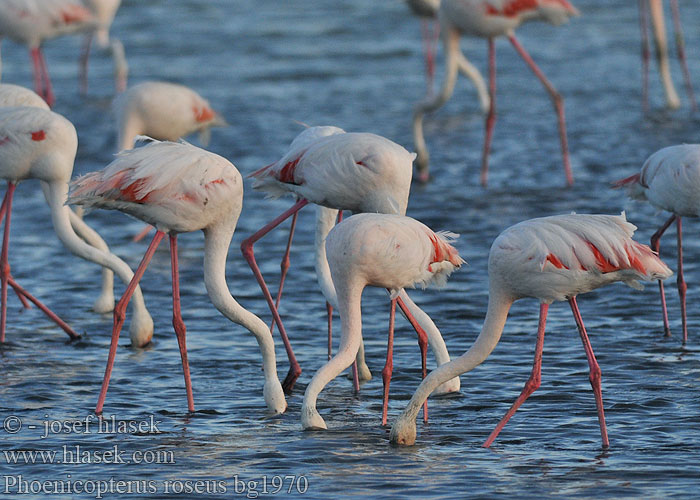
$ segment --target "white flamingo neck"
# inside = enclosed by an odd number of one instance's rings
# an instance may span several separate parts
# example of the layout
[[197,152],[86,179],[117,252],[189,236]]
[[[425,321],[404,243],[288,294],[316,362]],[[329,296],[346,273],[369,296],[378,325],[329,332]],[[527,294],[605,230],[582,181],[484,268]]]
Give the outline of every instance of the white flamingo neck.
[[315,267],[318,283],[326,300],[332,307],[337,309],[338,305],[337,295],[327,259],[325,243],[326,237],[335,224],[339,210],[318,206],[316,213],[315,257]]

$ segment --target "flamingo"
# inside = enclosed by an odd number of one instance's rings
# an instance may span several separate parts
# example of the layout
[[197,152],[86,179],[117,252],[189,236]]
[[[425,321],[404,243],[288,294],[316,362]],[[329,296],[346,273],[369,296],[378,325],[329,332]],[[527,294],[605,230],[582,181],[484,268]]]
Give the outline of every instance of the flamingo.
[[[680,108],[680,100],[676,91],[671,77],[668,56],[668,48],[662,0],[639,0],[640,24],[643,74],[642,81],[643,105],[646,111],[648,107],[648,84],[650,49],[648,33],[648,18],[650,13],[652,24],[652,31],[654,38],[659,75],[665,92],[667,106],[672,109]],[[674,27],[676,48],[681,65],[687,93],[693,110],[697,109],[696,103],[685,56],[685,47],[680,19],[679,9],[677,0],[670,0],[671,9]]]
[[[48,205],[56,234],[67,249],[78,256],[108,268],[128,284],[133,275],[132,271],[121,259],[110,253],[104,241],[65,205],[77,147],[77,134],[73,125],[62,116],[47,110],[33,107],[0,107],[0,177],[9,182],[0,211],[0,218],[5,220],[2,251],[0,258],[1,297],[0,342],[4,341],[6,318],[7,285],[12,286],[16,293],[33,302],[74,339],[78,336],[71,328],[19,286],[11,276],[9,262],[9,242],[12,202],[16,185],[27,178],[39,180]],[[153,333],[153,322],[146,308],[140,290],[136,290],[133,315],[130,330],[131,343],[141,347],[149,342]],[[112,309],[114,300],[110,273],[106,282],[103,273],[103,292],[94,307],[101,312]]]
[[55,100],[46,64],[41,49],[42,43],[46,40],[69,34],[93,29],[95,22],[93,14],[80,0],[4,0],[0,5],[0,38],[7,37],[18,43],[28,46],[32,60],[34,73],[34,86],[37,93],[52,107]]
[[[253,247],[255,242],[292,215],[292,228],[299,210],[310,202],[318,205],[316,239],[316,263],[317,278],[331,309],[337,306],[335,291],[325,256],[324,238],[335,221],[338,211],[343,209],[355,212],[372,212],[405,214],[412,175],[412,162],[415,156],[386,138],[368,133],[347,133],[337,127],[312,127],[303,131],[291,144],[287,153],[279,160],[251,174],[255,178],[253,188],[265,191],[270,197],[278,197],[288,193],[294,194],[299,199],[294,206],[242,242],[241,249],[253,271],[267,301],[284,343],[290,363],[290,370],[282,385],[290,392],[301,371],[272,297],[256,262]],[[439,331],[430,318],[413,303],[404,291],[399,298],[398,304],[417,332],[422,353],[425,359],[426,339],[434,353],[438,364],[449,361],[449,355]],[[357,380],[370,378],[371,374],[365,364],[360,347]],[[439,388],[444,392],[459,390],[459,383],[456,379]],[[291,239],[291,232],[283,262],[281,288],[286,270]]]
[[[687,340],[686,297],[687,285],[684,279],[683,270],[682,229],[682,217],[700,217],[700,144],[686,144],[664,148],[651,155],[642,166],[641,172],[614,183],[614,187],[627,187],[631,199],[647,200],[653,207],[673,213],[652,237],[650,245],[654,251],[659,252],[660,246],[660,238],[675,220],[677,228],[678,262],[677,277],[677,284],[680,299],[683,335],[683,345]],[[660,281],[659,286],[661,298],[663,321],[665,336],[670,336],[670,331],[663,284]]]
[[386,424],[389,384],[393,365],[392,352],[395,309],[399,294],[405,287],[426,286],[431,284],[444,285],[450,274],[464,262],[450,242],[457,236],[452,233],[435,233],[419,221],[402,215],[366,213],[355,215],[343,221],[330,231],[326,239],[328,262],[337,294],[342,330],[338,353],[320,369],[316,373],[306,389],[301,412],[302,425],[304,429],[327,429],[326,424],[316,409],[316,401],[319,393],[326,385],[351,364],[359,349],[362,337],[361,296],[364,288],[369,285],[387,288],[391,294],[391,302],[387,359],[383,372],[384,392],[382,424]]
[[501,233],[492,244],[489,256],[489,299],[487,313],[481,333],[466,353],[432,371],[417,389],[406,408],[393,425],[390,438],[393,443],[409,445],[415,443],[416,429],[415,418],[424,400],[441,382],[469,371],[484,361],[496,346],[504,328],[509,309],[515,300],[528,297],[537,298],[540,302],[540,315],[532,373],[521,394],[484,443],[483,447],[489,447],[517,409],[540,385],[541,362],[547,312],[551,302],[567,300],[571,307],[587,357],[590,370],[589,377],[595,396],[603,447],[609,447],[601,390],[601,370],[596,360],[577,305],[577,295],[620,280],[633,288],[642,288],[638,280],[662,280],[673,274],[650,248],[633,240],[632,236],[636,227],[627,221],[623,212],[621,216],[598,215],[562,215],[531,219],[512,226]]
[[[117,142],[119,151],[133,148],[135,137],[146,136],[163,141],[175,141],[195,132],[199,132],[202,146],[208,145],[211,127],[227,125],[225,121],[211,106],[208,101],[193,90],[183,85],[157,81],[147,81],[136,85],[116,97],[113,104],[117,125]],[[152,227],[148,226],[132,238],[138,242],[149,233]]]
[[180,349],[189,411],[194,412],[194,406],[186,346],[186,330],[180,311],[179,276],[177,253],[177,234],[201,229],[204,234],[204,279],[207,292],[213,304],[225,317],[249,330],[256,338],[262,353],[265,382],[263,392],[268,408],[277,413],[285,412],[286,403],[281,385],[277,376],[274,345],[270,331],[262,320],[238,304],[230,293],[226,283],[225,270],[228,249],[241,211],[243,198],[243,183],[239,172],[228,160],[189,144],[155,141],[147,145],[120,153],[116,159],[102,170],[89,173],[72,182],[69,202],[91,207],[119,210],[155,226],[157,231],[132,280],[114,310],[114,323],[107,365],[96,409],[97,415],[102,412],[116,352],[118,338],[124,319],[124,311],[155,250],[165,235],[169,235],[173,289],[173,324]]
[[88,63],[90,50],[94,40],[99,48],[110,53],[113,59],[115,83],[115,93],[121,93],[126,89],[128,74],[128,66],[123,45],[119,39],[110,36],[110,28],[122,0],[82,0],[92,13],[96,21],[92,29],[86,33],[83,51],[80,61],[80,86],[83,93],[87,93],[88,83]]
[[489,62],[489,108],[486,119],[486,131],[483,151],[480,181],[482,185],[487,185],[488,167],[488,160],[495,118],[495,37],[507,36],[514,47],[542,83],[552,99],[557,114],[563,162],[567,185],[573,185],[573,176],[570,165],[566,133],[563,99],[537,66],[515,36],[514,31],[521,23],[531,20],[543,20],[555,25],[563,24],[569,17],[578,15],[578,10],[566,0],[442,0],[439,13],[446,60],[446,74],[441,91],[432,99],[425,100],[417,105],[413,119],[414,142],[418,156],[416,162],[419,179],[424,182],[429,179],[429,156],[422,130],[422,121],[424,113],[434,111],[441,107],[452,95],[456,79],[459,48],[459,39],[462,34],[486,38],[488,42]]
[[[0,107],[26,106],[49,110],[48,104],[37,94],[31,90],[24,87],[12,84],[0,83]],[[98,313],[112,312],[114,305],[113,280],[113,272],[107,267],[102,268],[102,291],[92,307]],[[78,235],[91,245],[109,253],[109,248],[99,234],[82,221],[83,220],[70,209],[69,214],[72,227]],[[141,347],[150,341],[150,335],[140,338],[132,338],[134,346]],[[29,306],[23,299],[23,305]]]
[[[406,0],[414,14],[421,18],[426,64],[426,70],[428,82],[428,96],[432,95],[432,88],[434,77],[434,62],[436,50],[436,42],[440,32],[439,23],[435,20],[439,10],[440,0]],[[469,62],[460,50],[458,50],[453,61],[455,65],[454,79],[456,79],[457,69],[472,81],[477,91],[482,111],[485,112],[489,109],[490,99],[486,84],[479,70]],[[430,34],[429,24],[430,20],[434,20],[432,34]]]

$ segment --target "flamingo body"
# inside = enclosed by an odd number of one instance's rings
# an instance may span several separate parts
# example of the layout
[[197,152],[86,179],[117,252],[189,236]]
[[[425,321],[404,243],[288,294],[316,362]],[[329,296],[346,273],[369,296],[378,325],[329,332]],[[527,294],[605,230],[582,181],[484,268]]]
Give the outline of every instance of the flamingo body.
[[95,18],[80,0],[4,0],[0,5],[0,36],[9,38],[18,43],[26,45],[30,48],[38,48],[43,41],[79,31],[95,24]]
[[635,199],[646,200],[657,208],[683,216],[700,217],[700,144],[685,144],[664,148],[651,155],[644,163],[640,173],[628,179],[627,184],[630,196]]
[[442,0],[442,10],[440,14],[462,33],[468,35],[488,38],[510,34],[522,23],[531,20],[541,20],[556,25],[564,24],[571,16],[579,15],[578,10],[566,0]]
[[[240,203],[243,195],[243,187],[240,174],[230,162],[217,155],[183,143],[164,142],[158,143],[157,152],[150,147],[137,148],[127,154],[123,152],[105,169],[87,174],[82,177],[71,194],[71,202],[89,207],[119,210],[144,221],[164,232],[188,232],[206,228],[226,215],[241,209]],[[165,163],[167,167],[165,173],[159,172]]]
[[22,106],[35,107],[47,110],[50,109],[48,105],[38,94],[31,90],[18,85],[4,83],[0,83],[0,107],[9,107]]
[[175,141],[192,133],[200,132],[203,144],[208,141],[208,132],[211,127],[225,125],[224,121],[217,112],[213,110],[208,101],[186,86],[166,82],[148,81],[134,86],[115,98],[114,107],[118,131],[118,146],[120,150],[131,149],[136,136],[145,135],[163,141]]
[[231,295],[225,281],[225,268],[229,245],[242,208],[243,184],[239,171],[226,159],[186,143],[156,142],[120,153],[114,161],[101,171],[89,173],[73,182],[70,202],[92,207],[120,210],[157,227],[158,231],[124,295],[115,308],[112,341],[106,370],[96,412],[101,413],[107,390],[125,307],[129,300],[131,291],[143,274],[158,244],[167,232],[170,238],[173,284],[173,323],[180,347],[189,410],[194,411],[185,338],[185,326],[180,314],[179,277],[177,254],[177,233],[202,229],[205,238],[204,261],[204,278],[208,295],[217,309],[230,320],[245,327],[256,336],[262,353],[265,379],[263,393],[269,409],[277,413],[286,410],[286,402],[276,371],[274,345],[268,328],[259,318],[239,305]]
[[[16,183],[28,179],[37,179],[41,182],[45,197],[51,210],[52,221],[57,235],[64,245],[73,253],[85,259],[96,263],[117,273],[123,281],[129,282],[133,274],[125,263],[110,253],[108,247],[100,237],[74,214],[66,204],[67,193],[78,143],[76,131],[72,124],[62,116],[44,109],[33,107],[0,107],[0,177],[8,181],[10,197]],[[130,333],[134,346],[142,346],[150,342],[153,332],[153,323],[139,290],[135,290],[135,304]],[[110,273],[103,281],[103,294],[94,307],[102,313],[113,308],[112,282]],[[7,246],[11,198],[4,214],[6,227],[5,241],[2,245]],[[3,278],[10,279],[8,270]],[[3,253],[6,260],[7,254],[6,248]]]
[[290,192],[313,203],[330,208],[351,210],[357,212],[405,213],[412,174],[412,162],[416,155],[384,137],[368,133],[336,133],[314,140],[306,149],[297,146],[280,160],[255,174],[254,189],[260,189],[275,197]]
[[[634,199],[647,200],[658,209],[669,211],[673,214],[651,238],[651,246],[656,252],[660,252],[660,238],[675,220],[677,227],[678,266],[677,273],[677,283],[681,305],[682,331],[683,344],[687,341],[686,286],[683,271],[682,228],[682,217],[700,217],[700,144],[685,144],[664,148],[651,155],[644,163],[640,173],[614,183],[615,187],[627,186],[629,195]],[[671,336],[663,283],[659,283],[665,336]]]
[[318,394],[326,384],[351,364],[359,349],[362,335],[360,306],[362,290],[367,286],[375,286],[389,289],[394,300],[405,287],[444,285],[450,274],[464,262],[450,242],[457,235],[442,232],[436,233],[417,220],[401,215],[368,213],[355,215],[343,221],[331,230],[326,239],[326,251],[335,289],[342,323],[342,331],[338,354],[319,370],[307,387],[302,408],[302,424],[304,428],[326,428],[325,422],[316,409],[316,401]]
[[572,308],[590,367],[589,377],[595,396],[603,446],[609,445],[604,416],[601,386],[601,371],[596,360],[578,309],[576,296],[613,282],[621,281],[635,288],[640,286],[637,280],[662,280],[673,274],[649,247],[636,242],[631,238],[636,228],[622,216],[572,214],[540,218],[522,222],[505,230],[493,242],[489,256],[489,303],[482,331],[468,351],[458,358],[435,369],[421,384],[404,411],[394,424],[391,433],[392,442],[400,444],[414,444],[416,436],[415,418],[423,402],[434,388],[446,380],[471,370],[485,360],[497,344],[503,331],[509,309],[514,301],[528,296],[540,300],[540,319],[532,374],[519,397],[483,445],[489,446],[522,403],[539,387],[546,318],[549,304],[554,301],[568,300]]

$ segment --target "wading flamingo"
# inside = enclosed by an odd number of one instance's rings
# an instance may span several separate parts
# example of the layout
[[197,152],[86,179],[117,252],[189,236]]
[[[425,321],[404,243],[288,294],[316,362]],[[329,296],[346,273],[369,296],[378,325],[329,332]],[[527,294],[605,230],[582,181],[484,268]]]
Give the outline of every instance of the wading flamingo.
[[540,386],[541,363],[546,319],[549,306],[552,302],[567,300],[571,307],[586,353],[590,369],[589,377],[595,396],[603,447],[609,447],[601,390],[601,371],[596,360],[577,305],[576,296],[620,280],[634,288],[642,288],[637,279],[647,280],[664,279],[673,274],[650,248],[633,240],[632,235],[636,228],[622,216],[572,214],[527,220],[504,230],[493,243],[489,255],[489,303],[482,331],[469,350],[461,356],[431,372],[418,388],[406,408],[393,425],[391,432],[391,442],[399,444],[414,444],[416,437],[416,416],[424,400],[441,382],[469,371],[484,361],[496,346],[503,331],[509,309],[515,300],[530,297],[540,300],[540,315],[532,373],[521,394],[484,443],[484,447],[490,446],[507,422],[523,402]]
[[[0,83],[0,107],[26,106],[49,110],[49,106],[38,94],[27,88],[12,84]],[[114,306],[113,273],[108,267],[102,267],[102,291],[92,308],[99,313],[111,312]],[[69,214],[71,225],[78,235],[91,245],[109,253],[109,248],[102,238],[86,224],[71,210]],[[142,347],[150,341],[150,335],[137,338],[132,338],[133,346]],[[28,307],[28,303],[23,302]]]
[[[439,24],[436,19],[440,4],[440,0],[406,0],[415,15],[421,18],[428,85],[428,96],[432,95],[434,75],[436,47],[440,31]],[[454,57],[446,62],[454,64],[454,74],[452,78],[456,81],[457,70],[461,71],[465,76],[471,80],[477,91],[482,111],[485,112],[489,109],[490,99],[487,86],[479,70],[466,59],[458,46]],[[432,33],[429,26],[432,19],[433,24]],[[439,103],[435,109],[443,105]],[[448,70],[448,75],[452,74]],[[454,86],[454,82],[450,85]]]
[[416,165],[420,181],[427,181],[429,177],[429,156],[422,132],[422,121],[424,113],[434,111],[442,106],[452,95],[456,78],[460,35],[467,35],[486,38],[488,42],[489,64],[489,86],[490,104],[485,124],[486,128],[480,179],[482,185],[486,185],[488,173],[488,161],[495,118],[495,37],[506,36],[543,85],[551,97],[557,114],[563,162],[567,185],[573,184],[573,175],[571,169],[567,141],[563,99],[537,66],[515,36],[514,30],[523,22],[531,20],[543,20],[555,25],[563,24],[572,16],[578,15],[578,10],[566,0],[533,0],[529,1],[509,0],[442,0],[440,7],[439,16],[446,60],[445,68],[446,74],[441,91],[432,99],[428,99],[417,105],[413,120],[414,142],[417,153]]
[[306,389],[301,414],[303,429],[316,428],[325,430],[326,424],[316,409],[316,401],[319,393],[326,385],[351,364],[359,349],[362,337],[361,300],[363,289],[368,285],[386,288],[391,292],[391,302],[387,358],[383,373],[384,393],[382,419],[382,425],[386,424],[389,387],[393,363],[393,349],[394,315],[399,294],[405,287],[426,286],[431,284],[444,285],[452,271],[464,262],[450,242],[456,235],[449,233],[435,233],[419,221],[402,215],[378,214],[359,214],[346,219],[331,230],[326,239],[328,262],[335,286],[342,325],[339,352],[316,373]]
[[[626,186],[631,199],[647,200],[653,207],[673,213],[670,217],[651,238],[651,248],[659,253],[661,236],[675,220],[677,227],[678,266],[677,271],[677,284],[679,292],[682,321],[682,339],[684,345],[687,340],[686,298],[687,285],[684,279],[683,268],[682,233],[682,217],[700,217],[700,144],[689,144],[667,147],[654,153],[644,163],[640,173],[634,175],[616,182],[615,187]],[[663,321],[665,336],[670,336],[670,331],[663,283],[659,282],[659,286],[661,298]]]
[[116,159],[102,170],[87,174],[72,182],[72,190],[69,202],[91,207],[119,210],[155,226],[157,231],[129,286],[114,309],[114,325],[107,365],[96,409],[98,415],[102,411],[116,352],[118,338],[124,319],[124,311],[155,250],[165,235],[169,235],[172,269],[173,295],[173,323],[181,354],[189,412],[194,411],[194,406],[186,347],[186,330],[180,311],[179,275],[177,253],[177,234],[201,229],[204,234],[204,280],[208,295],[216,308],[230,320],[248,329],[256,338],[262,353],[265,382],[263,392],[268,408],[277,413],[285,412],[286,402],[277,374],[273,338],[264,322],[236,302],[226,285],[225,270],[228,249],[242,208],[243,194],[243,182],[237,169],[226,159],[186,143],[156,142],[120,153]]
[[[298,211],[310,202],[321,206],[317,218],[316,245],[316,262],[317,278],[327,301],[336,308],[335,291],[325,257],[324,239],[336,218],[337,210],[405,214],[412,175],[412,161],[415,156],[386,138],[368,133],[347,133],[336,127],[312,127],[302,132],[291,144],[287,153],[279,160],[253,173],[255,189],[264,190],[270,197],[278,197],[288,193],[294,194],[298,199],[296,204],[243,242],[241,248],[262,289],[284,342],[291,367],[282,386],[290,392],[301,371],[272,297],[255,260],[253,244],[292,215],[292,232]],[[439,331],[427,314],[420,310],[403,291],[397,303],[418,333],[424,365],[426,344],[430,344],[439,365],[449,360],[449,354]],[[359,378],[366,379],[371,377],[360,350],[358,361]],[[440,388],[441,392],[451,392],[460,389],[457,379]],[[283,262],[283,278],[287,268],[291,234]]]
[[0,39],[6,37],[29,48],[33,66],[35,91],[52,107],[54,102],[54,96],[48,71],[41,49],[42,43],[46,40],[69,34],[94,29],[95,19],[91,11],[79,0],[5,0],[0,3]]
[[[51,213],[52,221],[56,234],[67,249],[78,256],[112,270],[127,284],[134,274],[123,261],[109,252],[104,241],[66,206],[68,183],[71,177],[77,148],[77,136],[74,126],[62,116],[44,109],[29,107],[9,107],[0,109],[0,177],[9,182],[0,213],[5,222],[2,251],[0,262],[2,290],[0,329],[0,342],[4,340],[6,313],[7,285],[11,285],[17,293],[32,301],[73,337],[77,335],[64,323],[17,285],[11,277],[9,263],[9,241],[12,201],[17,183],[26,179],[35,179],[39,180]],[[149,342],[153,333],[153,322],[146,308],[141,292],[137,289],[130,332],[133,345],[142,346]],[[104,312],[111,310],[113,306],[111,273],[107,288],[103,288],[103,293],[94,308]]]
[[[668,55],[668,47],[662,0],[639,0],[640,26],[642,45],[642,89],[644,110],[648,110],[648,91],[650,48],[648,21],[649,13],[651,17],[651,29],[655,44],[655,53],[657,61],[659,74],[665,93],[667,106],[672,109],[680,108],[680,100],[674,86],[671,76]],[[685,54],[685,47],[681,24],[678,4],[677,0],[670,0],[675,36],[675,43],[684,78],[687,93],[693,110],[697,108]]]

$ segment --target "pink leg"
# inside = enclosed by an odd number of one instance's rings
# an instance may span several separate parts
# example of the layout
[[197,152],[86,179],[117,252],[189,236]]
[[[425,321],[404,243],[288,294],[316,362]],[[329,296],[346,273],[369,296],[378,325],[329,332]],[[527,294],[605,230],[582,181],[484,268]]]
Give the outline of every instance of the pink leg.
[[686,59],[685,52],[685,44],[680,19],[679,9],[677,0],[672,0],[670,1],[674,26],[675,40],[677,51],[684,77],[686,89],[693,111],[697,111],[697,107]]
[[38,309],[42,311],[47,317],[53,321],[67,333],[71,338],[73,340],[80,338],[80,335],[75,332],[70,326],[49,309],[42,303],[28,292],[18,285],[10,275],[9,280],[9,285],[13,287],[13,288],[20,298],[24,299],[25,297],[36,305]]
[[602,444],[605,448],[609,447],[609,443],[605,421],[604,411],[601,386],[601,370],[596,360],[579,311],[575,297],[571,297],[569,301],[586,353],[590,370],[589,379],[595,395],[602,440]]
[[179,346],[181,357],[189,412],[195,412],[194,406],[189,364],[187,356],[186,339],[186,328],[181,315],[179,277],[177,246],[177,235],[170,234],[171,265],[173,300],[173,324],[176,334]]
[[93,39],[93,34],[91,33],[86,35],[84,41],[83,48],[80,59],[79,68],[79,78],[81,94],[86,96],[88,89],[88,65],[91,46]]
[[11,216],[12,200],[16,185],[12,182],[8,182],[8,187],[5,195],[6,209],[2,248],[0,256],[0,281],[1,285],[0,298],[0,343],[4,342],[6,326],[7,304],[7,287],[10,274],[9,258],[8,257]]
[[[660,250],[660,238],[672,223],[673,223],[677,215],[673,214],[662,226],[662,227],[657,230],[651,238],[650,246],[652,250],[659,254]],[[670,337],[671,335],[668,318],[665,294],[663,281],[659,279],[659,285],[661,300],[663,320],[664,330],[664,336]]]
[[[294,233],[298,216],[298,211],[293,214],[287,245],[285,253],[280,265],[281,272],[280,279],[280,283],[275,302],[276,309],[278,310],[281,299],[286,275],[290,266],[290,252]],[[275,322],[273,318],[270,328],[271,334],[274,330],[274,326]]]
[[686,297],[687,285],[684,279],[683,272],[682,232],[681,216],[676,216],[677,226],[677,235],[678,257],[677,286],[678,286],[680,302],[682,321],[683,338],[682,342],[685,346],[687,339],[687,328],[686,305]]
[[42,70],[40,59],[40,55],[39,48],[33,48],[29,50],[32,61],[33,71],[33,81],[35,92],[45,100],[47,98],[44,92],[43,84],[43,80],[41,76]]
[[541,379],[541,369],[542,355],[546,321],[549,305],[541,302],[538,330],[535,351],[535,356],[531,375],[520,395],[486,440],[482,446],[487,448],[491,445],[508,421],[522,404],[536,389],[540,387]]
[[648,34],[648,0],[639,0],[640,29],[641,37],[642,76],[642,99],[644,112],[647,112],[649,108],[648,95],[649,66],[650,54],[650,42]]
[[49,107],[53,107],[55,100],[50,79],[45,59],[41,49],[38,49],[38,59],[40,64],[41,70],[42,85],[44,89],[45,93],[45,100],[49,106]]
[[[421,353],[422,371],[422,378],[424,379],[427,375],[427,350],[428,342],[426,333],[406,306],[402,299],[398,297],[397,301],[399,306],[416,332],[418,337],[418,342]],[[423,406],[423,419],[426,424],[428,421],[428,404],[426,399]]]
[[490,104],[488,113],[486,117],[485,126],[485,138],[482,156],[482,164],[481,168],[480,181],[483,187],[487,185],[488,171],[488,163],[493,132],[495,121],[495,115],[496,101],[495,97],[496,87],[496,73],[495,50],[495,43],[493,38],[488,38],[488,45],[489,71],[489,86]]
[[127,305],[159,244],[165,235],[162,231],[157,231],[134,275],[121,298],[116,305],[114,309],[114,322],[108,359],[102,385],[95,412],[99,416],[102,412],[104,403],[114,362],[120,330],[124,324]]
[[393,349],[394,331],[395,317],[396,299],[392,299],[390,307],[390,316],[389,327],[386,362],[382,372],[383,384],[383,398],[382,421],[382,425],[385,426],[387,422],[388,404],[389,389],[393,367]]
[[289,393],[293,388],[295,382],[301,373],[301,368],[295,356],[280,317],[274,303],[271,295],[255,259],[253,247],[256,241],[276,227],[287,218],[297,212],[304,206],[309,203],[306,199],[301,199],[294,206],[275,219],[248,238],[243,241],[241,245],[241,250],[245,258],[252,270],[260,286],[280,332],[288,357],[290,364],[290,369],[282,385],[286,393]]
[[[27,299],[23,294],[21,289],[12,278],[10,273],[8,283],[13,289],[25,309],[32,308]],[[4,219],[6,213],[7,205],[7,196],[5,196],[1,205],[0,206],[0,221]]]
[[573,176],[570,163],[566,130],[566,126],[563,99],[553,86],[547,79],[513,34],[508,37],[512,44],[547,90],[552,100],[557,114],[561,148],[567,185],[573,185]]
[[147,236],[154,227],[150,225],[145,225],[143,229],[138,233],[132,237],[132,241],[134,242],[138,242]]

